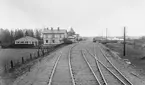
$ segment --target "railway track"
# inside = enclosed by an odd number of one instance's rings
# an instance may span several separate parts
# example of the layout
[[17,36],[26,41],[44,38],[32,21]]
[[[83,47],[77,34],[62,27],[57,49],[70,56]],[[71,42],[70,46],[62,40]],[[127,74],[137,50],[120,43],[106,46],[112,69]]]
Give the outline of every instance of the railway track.
[[[122,79],[122,81],[124,81],[124,83],[126,83],[126,85],[133,85],[132,82],[124,74],[123,75],[121,71],[119,71],[119,69],[115,67],[115,65],[107,57],[104,51],[103,50],[100,46],[98,46],[105,59],[107,60],[108,63],[112,66],[112,68],[114,68],[112,69],[113,71],[115,71],[114,73],[120,74],[118,76],[120,77],[120,79]],[[113,69],[114,69],[114,70]]]
[[69,51],[69,57],[68,55],[69,63],[69,68],[70,66],[69,70],[71,75],[72,85],[76,85],[76,84],[72,70],[71,59],[71,52],[73,48],[73,47],[77,46],[75,45],[71,47]]
[[[63,79],[63,77],[60,76],[58,76],[56,74],[59,74],[59,68],[58,67],[59,64],[58,63],[62,62],[60,61],[60,58],[62,57],[62,51],[56,60],[54,65],[50,76],[48,82],[47,82],[47,85],[58,85],[58,84],[54,83],[54,81],[57,81],[54,78],[58,77],[61,80],[61,78],[64,80],[66,79]],[[71,63],[70,63],[70,52],[71,50],[74,46],[70,47],[70,49],[69,49],[69,55],[68,55],[68,68],[70,69],[68,71],[69,71],[69,76],[70,76],[69,79],[67,78],[68,80],[66,81],[65,82],[63,81],[62,82],[64,82],[62,85],[75,85],[74,77],[73,78],[72,67],[71,67]],[[59,82],[59,85],[61,85]],[[65,74],[68,75],[68,74]],[[66,65],[66,63],[65,64]],[[57,70],[58,69],[58,71]],[[72,79],[70,80],[70,79]],[[60,64],[61,65],[61,64]],[[61,67],[60,67],[61,68]],[[55,75],[56,75],[56,76]],[[60,81],[59,81],[60,82]]]
[[[74,84],[72,85],[101,85],[100,81],[99,80],[95,74],[94,70],[93,69],[90,64],[89,64],[87,60],[84,56],[84,54],[83,54],[81,49],[80,48],[78,49],[71,49],[69,55],[70,53],[69,61],[70,59],[70,65],[72,65],[72,72],[73,70],[72,74],[74,79],[73,78]],[[78,52],[79,54],[78,56],[74,56],[75,52],[77,54]],[[74,59],[75,61],[75,62],[73,61]]]
[[[56,54],[58,55],[49,63],[49,72],[47,71],[45,72],[50,74],[46,75],[47,77],[45,83],[48,83],[45,85],[133,85],[126,76],[123,75],[113,64],[106,56],[105,52],[98,46],[98,47],[94,44],[92,45],[93,49],[88,50],[88,48],[84,48],[88,43],[84,44],[81,44],[77,46],[76,45],[78,44],[68,46],[68,48],[63,50],[60,54]],[[97,52],[100,54],[102,55],[98,55]]]
[[57,60],[56,60],[51,73],[49,80],[48,85],[52,85],[52,81],[54,74],[56,71],[57,65],[60,59],[62,53],[58,56]]
[[[82,50],[81,52],[83,57],[89,68],[95,78],[96,82],[97,80],[97,85],[104,85],[100,83],[103,83],[99,80],[98,75],[97,76],[94,70],[87,59],[84,53],[83,52]],[[100,74],[102,75],[101,72]]]
[[[106,54],[103,54],[103,52],[101,52],[103,55],[104,59],[106,60],[105,64],[100,60],[99,59],[97,55],[95,54],[97,53],[92,54],[94,53],[92,53],[88,50],[87,50],[83,52],[88,53],[92,56],[92,59],[93,57],[96,63],[96,67],[100,70],[97,70],[100,72],[101,76],[100,78],[103,79],[101,80],[105,82],[100,85],[110,85],[107,83],[107,79],[106,79],[104,75],[103,77],[103,71],[107,71],[113,76],[115,80],[117,80],[116,84],[118,81],[118,84],[116,85],[120,84],[121,85],[133,85],[119,70],[113,65],[105,55]],[[97,52],[95,50],[95,45],[94,47],[94,52]],[[102,50],[101,48],[100,51],[103,51]]]

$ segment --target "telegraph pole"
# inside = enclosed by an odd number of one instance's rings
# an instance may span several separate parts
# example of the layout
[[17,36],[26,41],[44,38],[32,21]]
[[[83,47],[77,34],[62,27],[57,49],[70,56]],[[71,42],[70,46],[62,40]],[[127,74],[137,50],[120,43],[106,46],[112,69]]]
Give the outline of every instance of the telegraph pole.
[[106,29],[106,43],[107,41],[107,27]]
[[126,42],[126,28],[124,26],[124,44],[123,42],[124,46],[123,51],[123,56],[127,55],[126,54],[126,44],[125,46]]

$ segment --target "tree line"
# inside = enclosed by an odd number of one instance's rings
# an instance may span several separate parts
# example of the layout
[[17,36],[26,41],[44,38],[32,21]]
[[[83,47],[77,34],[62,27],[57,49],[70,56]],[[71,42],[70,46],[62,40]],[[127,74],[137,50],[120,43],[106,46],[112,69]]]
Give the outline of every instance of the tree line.
[[41,31],[43,30],[39,29],[34,29],[36,30],[28,29],[19,29],[11,30],[0,28],[0,44],[3,45],[9,45],[14,43],[14,41],[25,36],[29,36],[39,39],[37,40],[41,40]]

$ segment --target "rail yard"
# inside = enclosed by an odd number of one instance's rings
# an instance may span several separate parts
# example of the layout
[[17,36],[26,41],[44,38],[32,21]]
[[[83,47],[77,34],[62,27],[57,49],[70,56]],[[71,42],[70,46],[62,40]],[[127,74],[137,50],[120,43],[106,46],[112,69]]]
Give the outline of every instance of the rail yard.
[[119,62],[116,61],[111,57],[106,56],[109,55],[104,49],[104,46],[103,48],[102,44],[95,42],[95,43],[88,41],[83,41],[81,42],[72,44],[59,49],[47,56],[43,58],[40,62],[36,63],[30,71],[19,77],[10,85],[145,85],[145,81],[144,80],[134,76],[132,76],[128,70],[129,69],[122,69],[123,65],[122,67]]

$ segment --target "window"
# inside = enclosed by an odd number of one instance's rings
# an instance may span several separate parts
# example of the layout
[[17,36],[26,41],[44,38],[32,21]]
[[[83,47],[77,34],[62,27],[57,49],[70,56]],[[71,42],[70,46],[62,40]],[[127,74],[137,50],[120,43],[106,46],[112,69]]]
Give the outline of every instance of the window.
[[21,41],[22,45],[24,42],[25,41]]
[[25,41],[26,44],[28,44],[28,41]]
[[55,43],[55,40],[52,40],[53,43]]
[[46,40],[46,43],[48,43],[48,40]]

